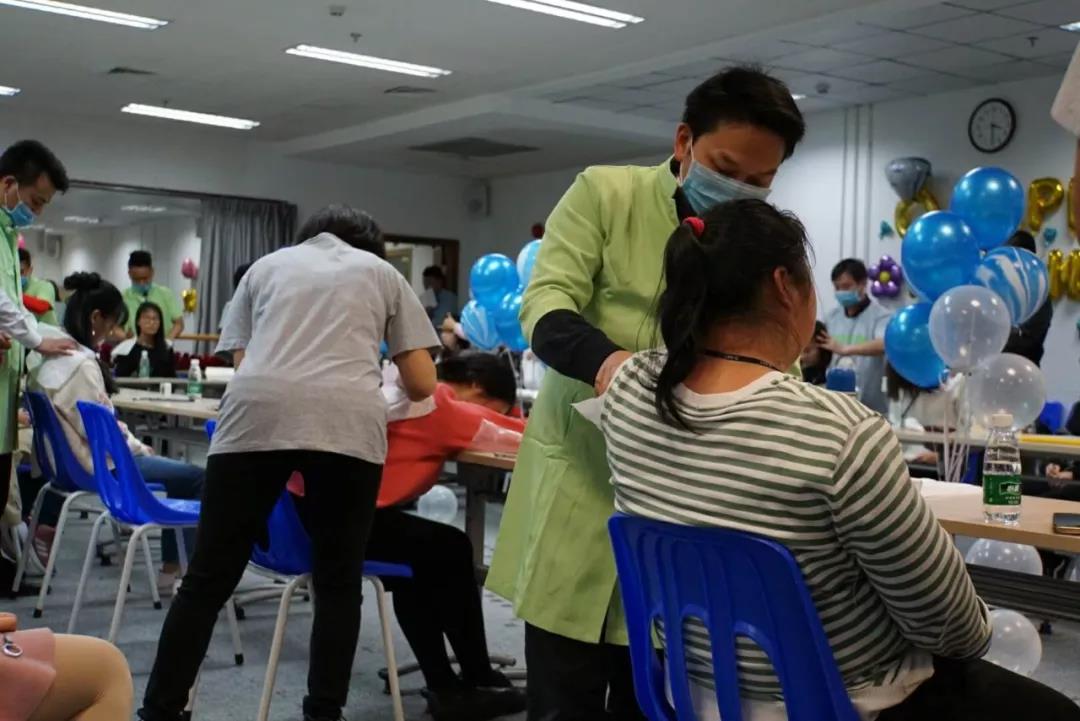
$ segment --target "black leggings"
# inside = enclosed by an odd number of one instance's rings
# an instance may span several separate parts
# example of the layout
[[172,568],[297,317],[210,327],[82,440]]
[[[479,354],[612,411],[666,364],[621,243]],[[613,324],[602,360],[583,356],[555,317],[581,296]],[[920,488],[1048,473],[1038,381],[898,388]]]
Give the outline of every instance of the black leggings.
[[413,568],[413,579],[386,579],[387,588],[392,591],[397,620],[415,655],[429,690],[438,691],[456,686],[459,681],[448,660],[444,636],[449,641],[462,669],[462,681],[469,686],[487,686],[492,670],[486,642],[480,591],[476,581],[471,542],[464,532],[452,526],[422,518],[392,508],[376,510],[367,552],[369,560],[406,564]]
[[308,694],[303,704],[306,715],[336,719],[345,703],[361,621],[362,565],[383,467],[341,454],[309,451],[267,451],[209,456],[194,554],[189,569],[165,621],[140,715],[149,721],[177,721],[208,646],[219,611],[234,590],[247,565],[254,543],[265,536],[267,519],[294,469],[303,473],[313,552],[314,619],[310,643]]

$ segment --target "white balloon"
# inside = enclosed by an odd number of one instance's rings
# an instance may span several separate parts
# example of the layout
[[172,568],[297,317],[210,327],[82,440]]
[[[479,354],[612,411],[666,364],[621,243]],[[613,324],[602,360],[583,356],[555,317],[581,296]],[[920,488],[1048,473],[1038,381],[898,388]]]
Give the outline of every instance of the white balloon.
[[965,556],[965,560],[968,564],[1041,576],[1043,571],[1042,561],[1036,549],[1031,546],[987,539],[979,539],[970,549]]
[[1080,557],[1074,556],[1066,569],[1065,580],[1072,582],[1080,582]]
[[953,540],[962,557],[966,558],[968,553],[978,539],[972,537],[960,535],[956,535]]
[[451,523],[456,519],[458,510],[458,503],[456,495],[449,487],[437,485],[420,497],[417,504],[417,511],[419,515],[427,519],[443,523]]
[[990,662],[1021,675],[1028,676],[1036,670],[1041,660],[1042,650],[1041,640],[1035,626],[1023,614],[1007,609],[996,609],[990,612],[990,620],[993,631],[990,649],[984,658]]
[[1007,307],[998,295],[986,288],[972,285],[962,285],[948,290],[934,302],[929,319],[930,338],[934,349],[951,369],[963,371],[970,370],[983,361],[1001,352],[1007,342],[1011,326],[1011,318]]
[[1042,411],[1046,402],[1046,393],[1044,377],[1039,367],[1026,358],[1015,354],[999,354],[980,365],[973,374],[969,386],[969,398],[974,419],[986,427],[990,427],[991,417],[997,413],[1010,413],[1013,417],[1013,428],[1023,428],[1034,422]]

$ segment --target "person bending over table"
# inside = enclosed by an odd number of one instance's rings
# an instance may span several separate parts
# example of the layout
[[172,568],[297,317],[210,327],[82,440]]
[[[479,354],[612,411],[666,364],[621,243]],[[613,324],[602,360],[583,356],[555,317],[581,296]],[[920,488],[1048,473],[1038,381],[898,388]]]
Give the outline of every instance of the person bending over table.
[[[1069,698],[1039,683],[981,660],[992,638],[987,609],[977,595],[960,555],[909,478],[899,442],[885,419],[854,399],[814,387],[784,373],[813,336],[816,301],[805,230],[796,218],[756,199],[722,204],[675,230],[665,252],[665,287],[656,312],[665,350],[637,354],[619,369],[603,402],[601,426],[606,440],[618,511],[684,525],[721,527],[757,534],[785,544],[800,567],[852,701],[863,719],[891,720],[1010,721],[1020,718],[1077,721],[1080,710]],[[786,718],[779,682],[763,651],[742,639],[736,644],[745,718],[754,721]],[[688,667],[701,721],[718,720],[707,634],[697,622],[687,635]]]
[[[146,351],[150,365],[150,376],[157,378],[172,378],[176,376],[175,357],[172,348],[166,340],[161,309],[155,303],[145,302],[137,308],[135,326],[135,338],[120,345],[114,352],[114,363],[117,377],[135,377],[139,375],[142,353]],[[129,343],[131,347],[124,352],[121,348]]]
[[[76,405],[78,401],[89,401],[110,406],[109,395],[117,390],[108,369],[103,367],[95,351],[125,319],[127,311],[120,290],[95,273],[75,273],[64,280],[64,288],[71,291],[63,323],[63,331],[42,326],[41,332],[73,339],[80,345],[74,354],[45,359],[34,351],[28,359],[32,390],[43,390],[51,400],[70,447],[84,469],[93,473],[91,454],[80,414]],[[178,460],[154,456],[152,450],[133,436],[125,425],[120,423],[139,470],[147,482],[163,484],[169,498],[196,499],[201,495],[205,473],[201,468]],[[157,583],[165,592],[173,589],[180,566],[175,530],[161,533],[163,567]],[[187,529],[183,531],[186,552],[190,557],[195,546],[195,529]],[[50,519],[47,515],[42,522],[51,526]]]
[[386,259],[382,232],[369,214],[344,206],[329,206],[315,213],[302,227],[297,244],[259,258],[242,279],[224,320],[218,350],[233,351],[238,368],[221,401],[219,424],[208,453],[207,478],[194,556],[187,576],[166,618],[140,715],[145,721],[178,721],[206,652],[218,614],[244,572],[256,541],[265,537],[267,520],[294,470],[304,475],[312,548],[314,617],[311,634],[308,689],[302,708],[306,721],[338,721],[345,703],[360,629],[363,562],[386,452],[386,404],[380,389],[380,342],[385,340],[409,398],[418,402],[435,392],[436,376],[431,351],[439,342],[429,318],[406,280]]

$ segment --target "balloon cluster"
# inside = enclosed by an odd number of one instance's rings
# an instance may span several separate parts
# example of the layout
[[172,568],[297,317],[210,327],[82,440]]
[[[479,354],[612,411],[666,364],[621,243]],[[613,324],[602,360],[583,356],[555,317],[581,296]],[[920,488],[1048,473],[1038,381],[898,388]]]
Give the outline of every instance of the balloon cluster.
[[[990,649],[984,658],[992,663],[1022,675],[1029,676],[1036,670],[1041,660],[1042,650],[1041,640],[1035,626],[1023,614],[1007,609],[995,609],[990,612],[992,636]],[[980,539],[966,552],[965,559],[966,564],[1041,576],[1043,565],[1037,550],[1030,546],[987,539]]]
[[186,257],[181,264],[181,273],[184,278],[191,280],[197,279],[199,269],[198,264],[192,257]]
[[939,387],[946,369],[973,374],[968,391],[974,419],[987,426],[993,413],[1012,413],[1015,427],[1024,427],[1036,419],[1045,402],[1044,380],[1038,367],[1020,356],[1002,353],[1011,329],[1031,318],[1047,299],[1052,283],[1045,263],[1032,252],[1002,245],[1024,220],[1025,195],[1023,188],[1011,174],[999,168],[976,168],[962,177],[955,187],[950,211],[932,211],[913,221],[902,243],[902,258],[909,281],[921,300],[896,313],[885,332],[886,355],[895,370],[910,382],[927,390]]
[[502,344],[514,351],[521,352],[528,347],[519,319],[523,293],[531,277],[542,240],[534,240],[525,245],[518,256],[516,265],[508,256],[500,254],[487,254],[475,262],[470,272],[471,299],[462,310],[461,325],[467,339],[482,350],[490,350]]
[[878,262],[869,269],[869,276],[872,280],[871,287],[871,293],[876,297],[894,298],[899,295],[904,278],[902,268],[892,257],[886,254],[881,257]]
[[[913,210],[920,206],[925,212],[938,210],[940,206],[937,200],[927,185],[931,172],[931,164],[927,159],[916,157],[896,158],[888,163],[885,170],[887,181],[900,198],[894,212],[894,223],[898,234],[902,238],[906,235],[913,216]],[[888,234],[882,232],[879,237],[891,236],[891,227]]]

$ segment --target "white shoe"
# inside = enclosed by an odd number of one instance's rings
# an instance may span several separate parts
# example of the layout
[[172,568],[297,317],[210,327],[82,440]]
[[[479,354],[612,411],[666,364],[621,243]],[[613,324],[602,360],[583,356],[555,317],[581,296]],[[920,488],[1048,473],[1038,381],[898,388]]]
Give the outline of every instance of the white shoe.
[[177,574],[160,571],[157,578],[157,587],[160,595],[166,597],[175,595],[176,589],[179,583],[180,579]]

